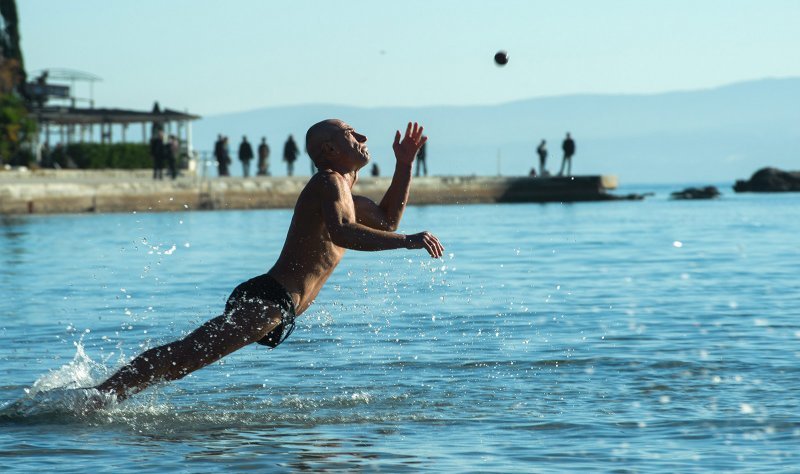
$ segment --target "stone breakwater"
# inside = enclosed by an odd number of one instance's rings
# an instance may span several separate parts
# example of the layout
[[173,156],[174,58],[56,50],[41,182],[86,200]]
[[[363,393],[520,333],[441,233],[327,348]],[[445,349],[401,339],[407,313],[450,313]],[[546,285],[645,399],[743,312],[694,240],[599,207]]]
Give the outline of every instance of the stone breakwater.
[[[148,170],[123,171],[118,170],[84,171],[78,170],[39,170],[35,171],[0,171],[0,214],[37,214],[103,212],[150,212],[208,209],[249,209],[292,208],[308,177],[201,178],[196,176],[184,176],[174,180],[153,181]],[[614,176],[586,176],[563,178],[445,176],[437,177],[413,178],[409,204],[462,204],[508,202],[566,202],[619,199],[605,191],[617,188]],[[379,201],[390,184],[391,177],[362,177],[354,188],[354,192]]]

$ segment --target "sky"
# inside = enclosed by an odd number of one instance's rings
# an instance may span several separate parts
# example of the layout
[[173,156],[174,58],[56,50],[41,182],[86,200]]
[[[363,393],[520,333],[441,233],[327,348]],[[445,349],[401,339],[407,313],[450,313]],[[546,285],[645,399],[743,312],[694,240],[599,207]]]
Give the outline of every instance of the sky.
[[[800,77],[800,0],[630,0],[500,1],[446,0],[360,1],[176,0],[18,0],[23,50],[28,74],[47,68],[66,68],[89,72],[103,79],[92,88],[96,107],[150,108],[157,99],[162,106],[207,115],[298,104],[333,104],[365,107],[497,104],[538,97],[588,93],[621,93],[640,94],[710,88],[735,82],[772,77]],[[492,59],[498,49],[508,51],[509,64],[497,68]],[[89,86],[77,84],[75,93],[88,98]]]

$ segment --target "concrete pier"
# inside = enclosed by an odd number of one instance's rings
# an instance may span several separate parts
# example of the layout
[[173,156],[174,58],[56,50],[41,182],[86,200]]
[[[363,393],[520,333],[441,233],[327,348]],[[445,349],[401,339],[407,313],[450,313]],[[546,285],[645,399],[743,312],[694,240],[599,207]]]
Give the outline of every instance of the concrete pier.
[[[309,177],[200,178],[195,176],[181,177],[176,180],[153,181],[149,170],[45,170],[27,171],[0,171],[0,214],[50,214],[54,213],[175,211],[206,209],[246,209],[291,208]],[[554,178],[453,176],[413,178],[409,204],[464,204],[510,202],[567,202],[610,200],[621,198],[607,193],[618,185],[614,176],[583,176]],[[353,192],[379,201],[390,184],[391,177],[361,177]]]

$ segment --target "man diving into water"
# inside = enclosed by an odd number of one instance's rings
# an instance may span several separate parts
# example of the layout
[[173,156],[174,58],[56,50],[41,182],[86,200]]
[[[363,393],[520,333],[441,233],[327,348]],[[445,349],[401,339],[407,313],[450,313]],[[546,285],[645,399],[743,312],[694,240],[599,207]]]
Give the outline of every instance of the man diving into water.
[[246,281],[235,288],[228,300],[223,314],[207,322],[182,339],[147,350],[95,388],[102,394],[120,401],[154,383],[179,379],[253,342],[274,347],[284,341],[293,330],[295,317],[301,315],[311,304],[344,255],[345,249],[372,251],[395,249],[424,249],[434,258],[441,257],[444,249],[438,239],[428,232],[406,235],[395,233],[409,197],[412,164],[418,151],[427,140],[420,125],[409,123],[403,137],[397,130],[393,145],[397,165],[390,185],[379,205],[365,197],[352,195],[351,189],[358,179],[358,173],[370,160],[366,145],[367,139],[341,120],[330,119],[314,124],[306,134],[306,149],[318,170],[300,194],[282,251],[273,267],[265,274]]

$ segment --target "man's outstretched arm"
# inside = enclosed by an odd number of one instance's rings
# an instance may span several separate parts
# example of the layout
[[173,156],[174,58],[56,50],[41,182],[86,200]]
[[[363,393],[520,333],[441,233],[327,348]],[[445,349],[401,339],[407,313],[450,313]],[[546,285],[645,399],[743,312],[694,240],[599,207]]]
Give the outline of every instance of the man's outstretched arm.
[[391,183],[379,205],[377,205],[367,198],[359,196],[354,197],[355,208],[359,223],[378,229],[395,231],[398,227],[408,201],[412,172],[412,165],[418,151],[428,138],[422,135],[423,128],[416,123],[409,122],[405,134],[401,139],[400,130],[396,132],[393,148],[396,159],[396,165]]
[[437,238],[428,232],[422,232],[417,234],[405,235],[389,231],[377,229],[357,222],[353,200],[348,185],[343,177],[335,173],[331,173],[320,176],[323,196],[322,203],[322,211],[327,229],[333,243],[344,248],[365,251],[375,251],[405,248],[410,249],[425,249],[433,258],[440,258],[445,250]]

